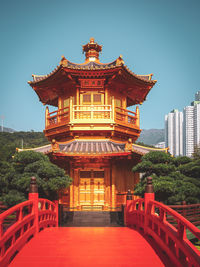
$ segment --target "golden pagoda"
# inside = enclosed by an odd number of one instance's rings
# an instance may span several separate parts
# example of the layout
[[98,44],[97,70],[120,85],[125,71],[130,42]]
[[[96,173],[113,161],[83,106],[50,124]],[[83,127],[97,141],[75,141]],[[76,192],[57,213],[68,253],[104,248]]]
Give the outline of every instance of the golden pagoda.
[[[30,86],[34,89],[42,103],[46,105],[45,122],[45,128],[44,132],[51,144],[36,150],[48,154],[52,162],[65,169],[67,173],[73,178],[73,182],[69,188],[59,193],[59,203],[63,204],[71,210],[83,210],[87,209],[96,210],[118,210],[124,202],[128,188],[133,192],[135,184],[139,182],[139,174],[132,173],[131,168],[140,161],[141,156],[149,152],[150,148],[142,147],[134,144],[141,132],[140,125],[139,109],[137,105],[134,112],[129,107],[140,104],[145,100],[147,95],[156,82],[152,78],[152,74],[146,75],[137,75],[128,69],[124,64],[122,56],[118,57],[114,62],[104,64],[99,61],[99,54],[102,50],[102,46],[98,45],[92,37],[89,43],[83,46],[83,53],[85,53],[85,62],[81,64],[72,63],[63,56],[58,67],[55,68],[50,74],[42,76],[37,75],[33,75],[33,81],[29,82]],[[49,105],[56,107],[55,111],[49,112]]]

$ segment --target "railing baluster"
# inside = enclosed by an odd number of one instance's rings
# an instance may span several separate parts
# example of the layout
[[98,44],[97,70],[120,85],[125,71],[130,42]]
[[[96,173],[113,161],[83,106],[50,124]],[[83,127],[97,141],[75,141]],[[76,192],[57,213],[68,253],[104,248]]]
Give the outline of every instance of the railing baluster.
[[2,238],[3,234],[3,219],[0,219],[0,238]]
[[186,229],[185,225],[180,222],[182,221],[179,221],[178,224],[178,235],[180,239],[185,239],[186,237]]

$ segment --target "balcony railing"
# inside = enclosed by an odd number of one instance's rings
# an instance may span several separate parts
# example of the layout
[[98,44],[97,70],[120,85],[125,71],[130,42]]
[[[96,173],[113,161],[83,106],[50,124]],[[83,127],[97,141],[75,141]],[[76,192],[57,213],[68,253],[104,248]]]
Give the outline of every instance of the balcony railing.
[[73,121],[88,120],[109,120],[113,120],[112,108],[111,105],[74,105],[73,108],[72,119]]
[[113,108],[112,105],[71,105],[71,109],[70,107],[63,108],[49,113],[47,109],[46,116],[46,128],[51,128],[58,125],[66,123],[93,123],[91,124],[100,123],[116,123],[121,124],[125,126],[133,128],[134,127],[139,127],[139,111],[137,107],[135,112],[125,109],[118,107]]
[[118,122],[124,123],[126,124],[135,125],[137,122],[138,117],[136,113],[137,112],[133,112],[129,110],[118,107],[116,107],[115,110],[115,121]]

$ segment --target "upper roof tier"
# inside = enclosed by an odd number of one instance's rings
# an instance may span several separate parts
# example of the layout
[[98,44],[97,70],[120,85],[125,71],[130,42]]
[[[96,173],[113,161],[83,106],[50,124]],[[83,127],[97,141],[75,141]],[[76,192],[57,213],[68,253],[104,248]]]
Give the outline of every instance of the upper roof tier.
[[83,46],[83,51],[86,55],[86,59],[84,63],[80,64],[72,63],[63,56],[58,66],[48,75],[32,75],[33,81],[28,82],[34,89],[38,95],[40,100],[43,104],[47,104],[55,106],[58,106],[58,97],[63,94],[63,91],[74,89],[80,84],[80,79],[104,79],[104,85],[109,85],[108,88],[117,88],[127,96],[127,105],[129,106],[142,103],[146,98],[147,95],[156,82],[156,80],[152,80],[152,74],[144,75],[138,75],[132,72],[124,63],[121,55],[114,61],[110,63],[103,63],[99,62],[99,53],[103,47],[94,42],[94,38],[91,38],[89,43]]

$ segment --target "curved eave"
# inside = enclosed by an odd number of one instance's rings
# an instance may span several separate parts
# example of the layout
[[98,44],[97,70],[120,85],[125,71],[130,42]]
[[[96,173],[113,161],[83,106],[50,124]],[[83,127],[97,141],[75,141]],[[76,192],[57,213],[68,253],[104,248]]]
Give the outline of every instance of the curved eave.
[[144,155],[148,153],[153,151],[157,151],[166,153],[168,152],[168,148],[161,149],[159,148],[152,148],[139,145],[135,144],[133,144],[133,152],[138,153],[136,154]]
[[118,70],[122,69],[126,71],[129,75],[135,78],[136,80],[144,82],[147,84],[152,84],[152,87],[156,82],[156,80],[151,80],[152,74],[146,75],[138,75],[132,72],[128,67],[124,65],[122,60],[118,58],[114,61],[110,63],[102,64],[104,63],[97,63],[93,62],[80,64],[73,63],[65,59],[66,60],[61,61],[61,64],[55,68],[52,72],[46,75],[32,75],[33,79],[33,81],[28,81],[28,83],[32,86],[39,84],[43,81],[47,80],[51,77],[53,76],[62,69],[74,71],[72,70],[81,71],[91,71],[89,70],[96,71],[102,71],[110,69],[111,70]]
[[129,152],[109,153],[90,153],[92,154],[87,153],[83,154],[85,153],[73,153],[57,152],[52,152],[52,155],[59,157],[71,157],[78,158],[76,157],[87,158],[93,158],[110,157],[125,157],[130,155],[133,153]]
[[154,74],[142,75],[138,75],[131,71],[127,66],[123,65],[122,67],[130,76],[135,77],[133,78],[139,81],[137,82],[143,82],[148,85],[152,85],[152,86],[158,81],[156,80],[151,80],[151,79],[153,75]]
[[32,74],[33,80],[34,81],[28,81],[28,85],[29,84],[33,87],[35,85],[40,84],[40,82],[41,82],[48,79],[53,76],[58,72],[59,72],[60,69],[62,69],[62,66],[60,65],[56,67],[53,71],[46,75],[38,75]]
[[128,107],[137,104],[141,104],[145,100],[147,95],[156,82],[155,80],[151,80],[152,74],[146,75],[137,75],[128,69],[123,63],[121,58],[118,59],[110,63],[105,64],[92,62],[83,64],[82,65],[69,62],[70,61],[65,60],[50,73],[50,74],[42,76],[37,75],[33,75],[33,81],[29,81],[30,86],[35,90],[40,100],[43,104],[47,104],[55,106],[59,105],[58,104],[58,98],[61,92],[59,90],[61,84],[67,86],[73,87],[76,83],[78,78],[103,78],[107,77],[112,83],[116,82],[122,84],[123,90],[127,90],[128,94]]

